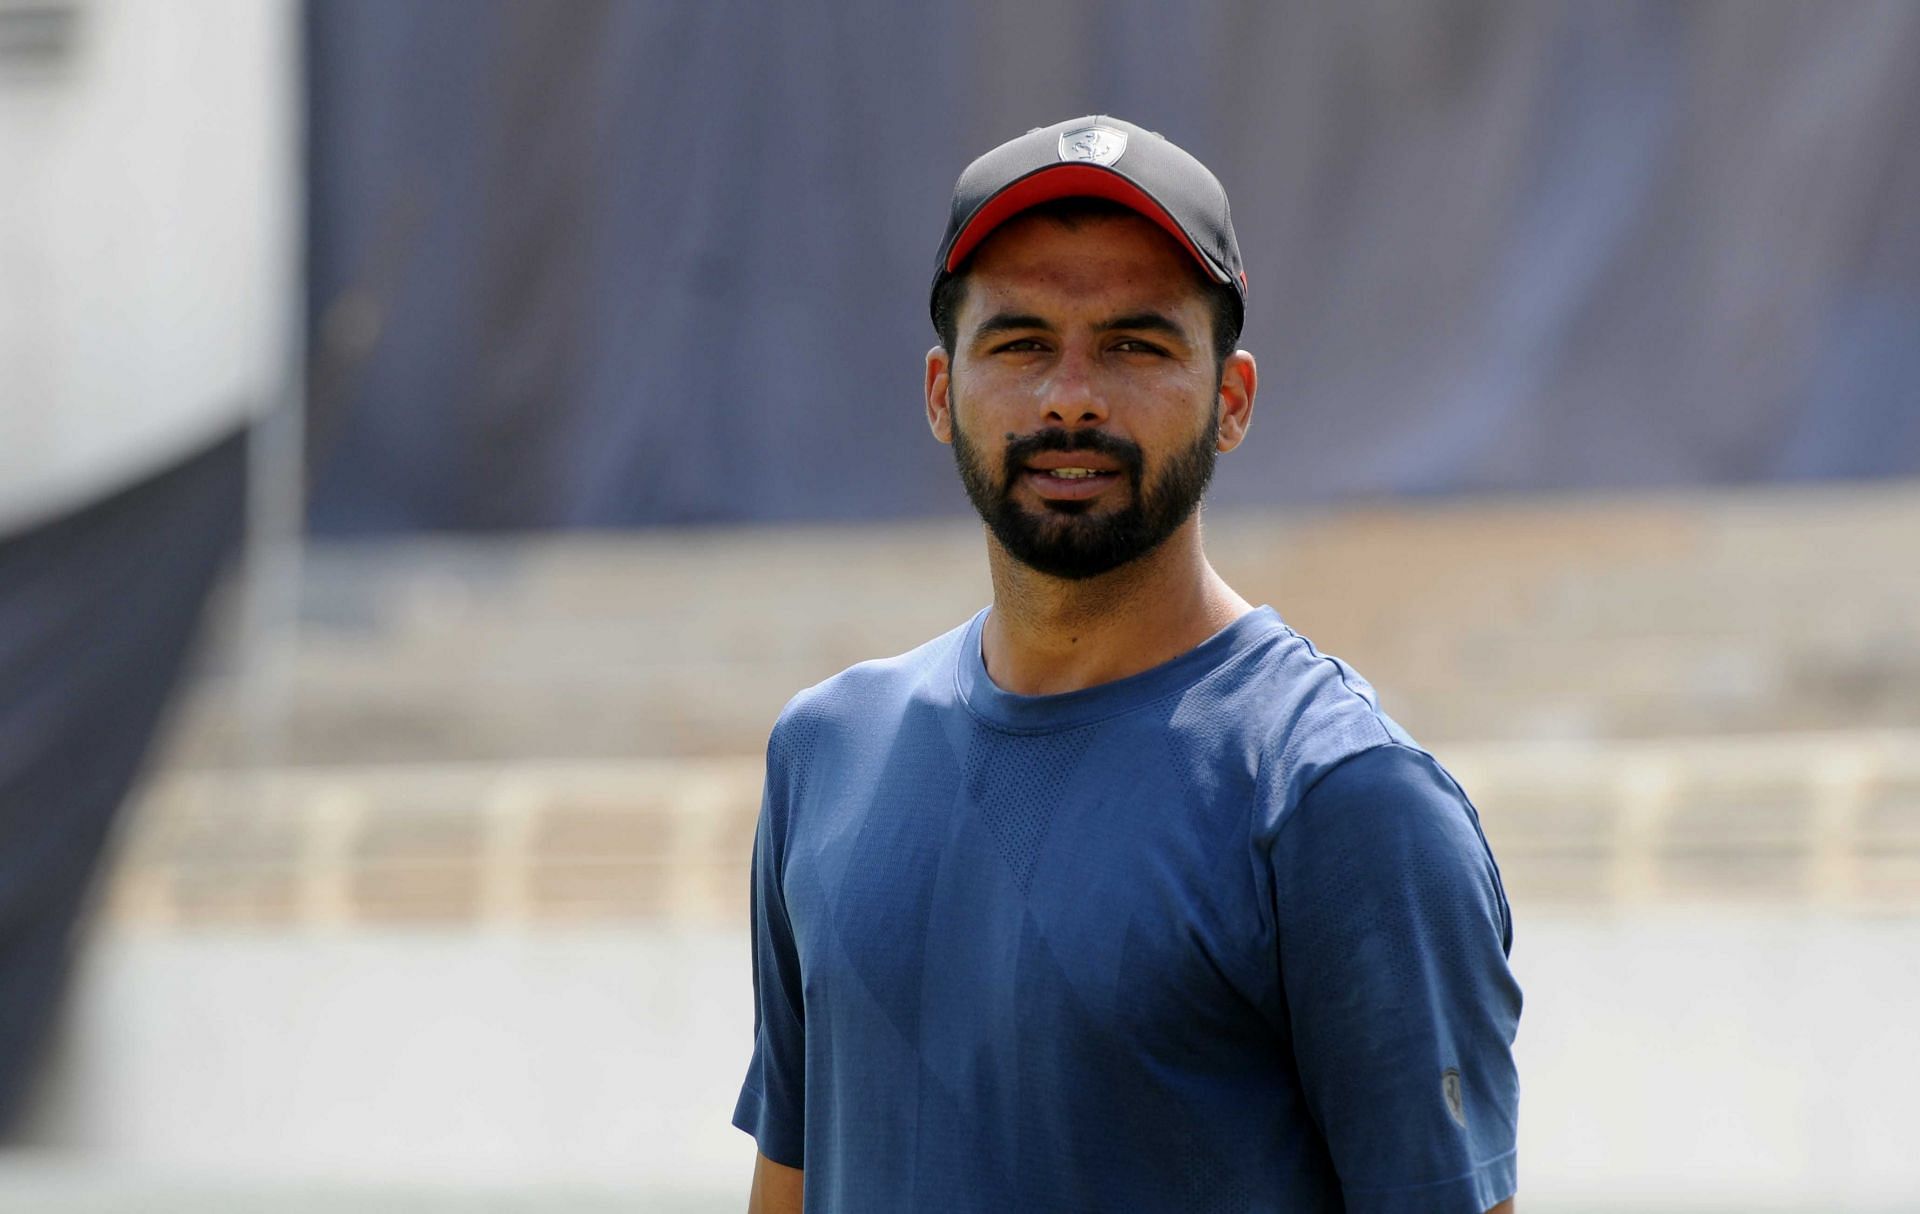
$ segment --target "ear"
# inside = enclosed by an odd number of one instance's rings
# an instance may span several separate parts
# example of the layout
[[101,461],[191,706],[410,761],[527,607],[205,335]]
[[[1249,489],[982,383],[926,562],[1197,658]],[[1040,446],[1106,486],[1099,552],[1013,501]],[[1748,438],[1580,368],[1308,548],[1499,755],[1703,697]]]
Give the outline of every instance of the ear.
[[952,426],[950,392],[951,359],[942,346],[936,345],[927,352],[926,359],[924,388],[928,423],[935,438],[942,443],[950,443],[952,439]]
[[1230,452],[1242,442],[1250,426],[1256,396],[1258,375],[1254,355],[1244,350],[1236,350],[1223,363],[1219,399],[1220,424],[1217,448],[1220,453]]

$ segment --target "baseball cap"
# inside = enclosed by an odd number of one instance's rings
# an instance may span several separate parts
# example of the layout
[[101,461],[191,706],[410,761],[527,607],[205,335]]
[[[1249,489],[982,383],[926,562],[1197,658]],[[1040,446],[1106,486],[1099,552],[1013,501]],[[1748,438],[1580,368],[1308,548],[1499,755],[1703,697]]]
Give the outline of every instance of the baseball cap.
[[987,152],[969,165],[955,184],[946,234],[939,249],[932,294],[995,229],[1027,209],[1063,197],[1097,197],[1125,205],[1161,227],[1193,257],[1212,280],[1233,287],[1244,316],[1247,283],[1223,185],[1199,160],[1159,134],[1112,116],[1092,115],[1034,129]]

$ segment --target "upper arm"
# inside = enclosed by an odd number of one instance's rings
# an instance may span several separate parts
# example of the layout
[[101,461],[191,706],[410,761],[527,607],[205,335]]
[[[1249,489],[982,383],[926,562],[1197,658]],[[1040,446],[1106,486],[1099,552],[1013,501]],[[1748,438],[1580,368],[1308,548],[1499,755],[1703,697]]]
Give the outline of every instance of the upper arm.
[[804,1172],[800,1169],[791,1168],[773,1161],[762,1154],[757,1155],[748,1210],[748,1214],[802,1214]]
[[787,908],[783,882],[787,784],[774,751],[770,746],[767,780],[752,854],[750,883],[752,978],[755,1015],[753,1053],[733,1115],[733,1124],[755,1137],[760,1151],[771,1162],[784,1160],[788,1171],[798,1170],[803,1158],[805,1093],[805,1040],[804,1003],[798,946]]
[[1520,1009],[1520,992],[1507,963],[1508,915],[1498,876],[1470,805],[1445,773],[1423,752],[1395,744],[1364,751],[1333,767],[1291,810],[1271,844],[1280,979],[1293,1051],[1309,1111],[1324,1136],[1351,1211],[1485,1211],[1513,1193],[1518,1087],[1511,1051]]

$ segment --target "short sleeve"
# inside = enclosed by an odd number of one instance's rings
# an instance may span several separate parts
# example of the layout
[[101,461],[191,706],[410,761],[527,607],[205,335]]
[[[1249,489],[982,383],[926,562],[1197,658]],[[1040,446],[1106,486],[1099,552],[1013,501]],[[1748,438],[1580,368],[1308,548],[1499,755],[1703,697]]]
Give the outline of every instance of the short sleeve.
[[1480,1212],[1513,1194],[1516,1186],[1517,1074],[1512,1055],[1522,996],[1509,967],[1510,919],[1499,876],[1470,802],[1433,758],[1412,747],[1388,743],[1352,755],[1324,773],[1282,820],[1270,844],[1281,982],[1294,1053],[1308,1107],[1326,1140],[1350,1212]]
[[733,1124],[756,1139],[760,1153],[775,1162],[794,1168],[803,1167],[805,1075],[805,1033],[800,964],[782,888],[777,839],[785,816],[776,800],[785,794],[770,755],[768,778],[756,831],[751,868],[752,972],[755,1007],[755,1038],[751,1061],[733,1114]]

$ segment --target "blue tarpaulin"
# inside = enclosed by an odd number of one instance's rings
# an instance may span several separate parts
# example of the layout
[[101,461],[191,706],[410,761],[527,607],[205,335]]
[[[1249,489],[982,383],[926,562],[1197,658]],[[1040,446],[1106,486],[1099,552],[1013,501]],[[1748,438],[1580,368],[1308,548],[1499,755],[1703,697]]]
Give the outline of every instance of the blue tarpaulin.
[[1032,126],[1107,111],[1164,132],[1208,162],[1228,186],[1252,284],[1246,340],[1265,372],[1253,437],[1222,464],[1215,502],[1294,505],[1362,495],[1669,486],[1920,474],[1920,6],[1575,0],[1538,3],[923,3],[865,0],[587,2],[337,0],[310,8],[312,296],[322,374],[315,400],[316,528],[330,533],[893,517],[964,512],[948,454],[927,436],[919,395],[928,285],[952,180],[973,155]]

